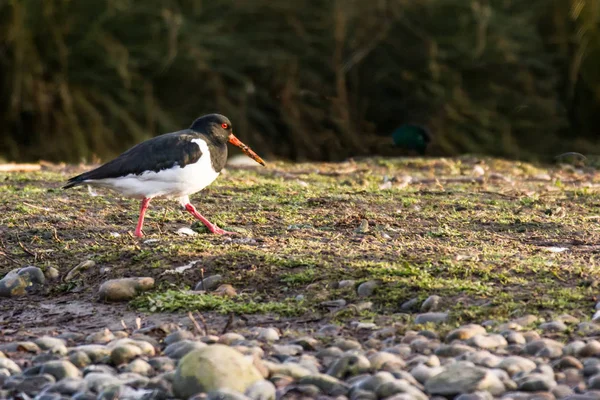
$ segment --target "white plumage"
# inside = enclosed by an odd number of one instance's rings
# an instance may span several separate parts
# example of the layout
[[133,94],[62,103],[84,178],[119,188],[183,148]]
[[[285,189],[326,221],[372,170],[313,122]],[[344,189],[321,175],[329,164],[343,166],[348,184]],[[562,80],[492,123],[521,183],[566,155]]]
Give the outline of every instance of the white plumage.
[[203,154],[196,163],[189,164],[182,168],[178,165],[158,172],[147,171],[140,175],[130,174],[122,177],[87,180],[83,182],[95,186],[111,188],[127,197],[144,198],[164,197],[169,199],[186,197],[203,189],[209,185],[219,176],[220,172],[215,172],[212,167],[210,154],[207,142],[199,138],[192,140],[200,149]]

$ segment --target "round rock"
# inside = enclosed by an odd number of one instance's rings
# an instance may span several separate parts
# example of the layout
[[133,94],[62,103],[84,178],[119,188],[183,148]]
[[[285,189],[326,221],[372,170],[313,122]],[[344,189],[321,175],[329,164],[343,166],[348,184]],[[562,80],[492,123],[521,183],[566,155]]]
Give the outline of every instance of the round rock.
[[140,292],[154,288],[154,279],[150,277],[135,277],[133,278],[125,278],[110,280],[103,283],[99,289],[99,297],[101,301],[116,302],[122,302],[131,300]]
[[176,395],[186,398],[201,392],[208,392],[224,388],[233,390],[243,393],[255,382],[263,380],[262,376],[250,360],[237,351],[227,346],[219,344],[214,344],[191,352],[181,359],[177,367],[173,383],[173,389]]

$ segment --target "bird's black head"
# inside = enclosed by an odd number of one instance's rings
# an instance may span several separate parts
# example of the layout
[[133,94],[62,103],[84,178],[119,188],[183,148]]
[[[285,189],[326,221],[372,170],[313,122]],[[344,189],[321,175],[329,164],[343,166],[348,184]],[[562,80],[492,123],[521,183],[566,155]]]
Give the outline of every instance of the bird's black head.
[[218,114],[208,114],[195,120],[190,127],[191,130],[204,135],[206,139],[216,144],[224,145],[228,142],[240,148],[247,155],[263,166],[265,165],[264,161],[253,151],[236,137],[233,134],[230,120],[225,116]]
[[218,114],[208,114],[195,120],[190,127],[190,129],[198,133],[204,134],[209,140],[219,144],[224,144],[229,141],[229,137],[232,133],[232,128],[230,120],[225,116]]

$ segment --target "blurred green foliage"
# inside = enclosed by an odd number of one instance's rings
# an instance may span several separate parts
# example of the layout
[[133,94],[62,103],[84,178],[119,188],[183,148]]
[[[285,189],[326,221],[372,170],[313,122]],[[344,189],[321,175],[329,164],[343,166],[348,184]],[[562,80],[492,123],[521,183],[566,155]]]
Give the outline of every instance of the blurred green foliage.
[[391,144],[391,132],[402,124],[421,124],[432,132],[431,154],[483,153],[514,158],[546,158],[565,151],[598,152],[596,128],[600,122],[600,2],[593,0],[148,0],[0,0],[0,119],[1,123],[0,156],[10,160],[76,161],[112,157],[133,144],[154,135],[187,127],[196,116],[215,111],[231,117],[237,134],[261,154],[287,158],[335,160],[369,154],[398,154]]

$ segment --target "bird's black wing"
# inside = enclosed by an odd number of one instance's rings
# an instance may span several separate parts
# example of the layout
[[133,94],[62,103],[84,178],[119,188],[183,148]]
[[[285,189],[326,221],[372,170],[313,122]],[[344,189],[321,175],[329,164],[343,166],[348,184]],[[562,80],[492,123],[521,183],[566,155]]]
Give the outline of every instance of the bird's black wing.
[[184,130],[161,135],[143,142],[131,148],[114,159],[95,169],[69,179],[67,184],[63,188],[68,188],[82,184],[87,180],[94,180],[126,176],[130,174],[140,175],[148,171],[158,172],[165,169],[171,168],[177,165],[181,167],[197,162],[202,155],[199,145],[191,141],[199,137],[190,130]]

